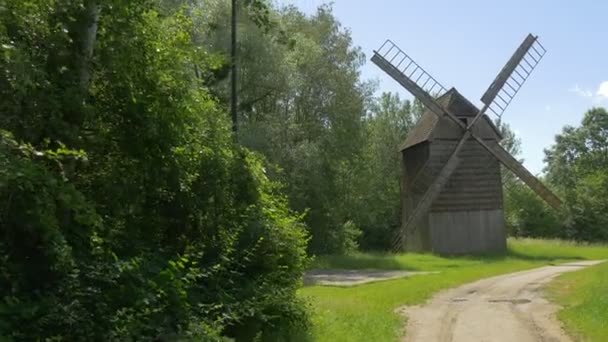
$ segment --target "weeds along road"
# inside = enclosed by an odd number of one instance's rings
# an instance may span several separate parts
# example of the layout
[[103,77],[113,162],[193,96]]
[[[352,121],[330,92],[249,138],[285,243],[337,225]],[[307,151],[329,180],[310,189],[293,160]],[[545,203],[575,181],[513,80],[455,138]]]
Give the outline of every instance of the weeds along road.
[[403,307],[398,310],[408,317],[404,341],[421,342],[510,341],[526,342],[537,341],[572,341],[561,328],[555,317],[557,306],[551,303],[542,296],[542,286],[560,274],[581,269],[602,262],[600,261],[580,261],[573,263],[539,268],[485,279],[453,289],[443,291],[422,306]]

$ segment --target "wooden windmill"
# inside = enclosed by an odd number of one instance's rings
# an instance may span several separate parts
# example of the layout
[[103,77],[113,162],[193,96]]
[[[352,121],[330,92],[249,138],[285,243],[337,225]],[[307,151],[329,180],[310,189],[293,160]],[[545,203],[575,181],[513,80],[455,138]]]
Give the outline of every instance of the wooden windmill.
[[402,161],[402,226],[395,239],[395,248],[411,251],[429,251],[445,254],[458,254],[503,251],[506,247],[506,234],[503,204],[500,163],[509,169],[550,205],[559,209],[561,201],[509,153],[499,145],[500,133],[485,113],[489,111],[500,117],[544,55],[546,51],[535,36],[529,34],[506,64],[481,98],[482,108],[477,108],[453,88],[448,90],[391,41],[387,40],[374,54],[371,60],[424,104],[426,111],[401,147]]

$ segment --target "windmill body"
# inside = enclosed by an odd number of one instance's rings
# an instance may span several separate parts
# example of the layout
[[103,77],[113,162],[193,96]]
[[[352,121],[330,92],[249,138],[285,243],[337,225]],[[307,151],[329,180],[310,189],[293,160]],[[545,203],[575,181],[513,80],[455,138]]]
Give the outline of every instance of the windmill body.
[[400,149],[402,156],[402,225],[394,240],[395,249],[411,251],[431,251],[444,254],[459,254],[497,252],[506,250],[506,237],[501,178],[501,164],[517,176],[552,207],[560,209],[561,201],[517,160],[499,145],[502,136],[485,113],[491,112],[500,118],[546,52],[536,36],[529,34],[510,58],[481,98],[482,108],[478,109],[453,88],[448,90],[403,51],[388,39],[371,58],[375,64],[416,97],[427,109]]
[[[432,203],[428,212],[405,232],[405,249],[409,251],[430,251],[442,254],[461,254],[495,252],[505,251],[506,245],[506,237],[500,163],[471,137],[465,143],[460,154],[460,162],[441,191]],[[428,109],[410,133],[401,147],[402,161],[402,219],[405,223],[450,156],[462,134],[462,129],[448,118],[440,118]],[[478,109],[452,88],[436,100],[442,107],[451,112],[465,124],[479,113]],[[498,144],[502,137],[490,118],[484,115],[474,128],[475,135],[491,145]]]

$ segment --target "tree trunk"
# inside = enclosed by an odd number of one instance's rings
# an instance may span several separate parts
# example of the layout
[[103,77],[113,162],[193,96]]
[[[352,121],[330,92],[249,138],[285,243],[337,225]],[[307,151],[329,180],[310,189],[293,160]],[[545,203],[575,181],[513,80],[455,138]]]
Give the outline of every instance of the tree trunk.
[[98,28],[98,24],[100,13],[100,7],[97,0],[85,0],[85,13],[84,11],[85,20],[83,21],[84,25],[80,33],[81,37],[81,57],[79,69],[79,76],[81,89],[86,93],[88,89],[91,77],[90,66],[93,55],[94,47],[96,40]]

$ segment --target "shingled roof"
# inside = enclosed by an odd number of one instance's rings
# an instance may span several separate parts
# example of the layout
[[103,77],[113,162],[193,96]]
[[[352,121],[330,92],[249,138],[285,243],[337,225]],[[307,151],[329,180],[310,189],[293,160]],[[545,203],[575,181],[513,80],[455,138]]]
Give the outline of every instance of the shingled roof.
[[[427,109],[407,137],[400,149],[402,150],[423,142],[432,140],[433,132],[439,121],[439,117],[434,113]],[[454,88],[452,88],[437,99],[438,104],[447,109],[452,113],[459,117],[473,117],[480,111]],[[503,139],[497,128],[485,113],[482,118],[490,125],[497,135],[498,139]]]

